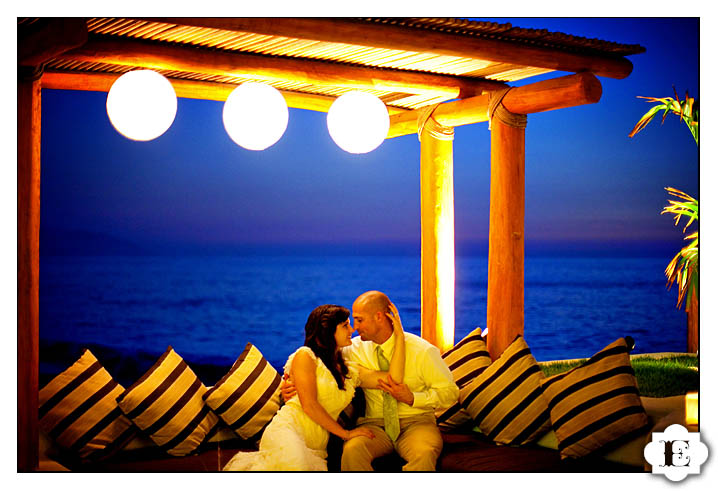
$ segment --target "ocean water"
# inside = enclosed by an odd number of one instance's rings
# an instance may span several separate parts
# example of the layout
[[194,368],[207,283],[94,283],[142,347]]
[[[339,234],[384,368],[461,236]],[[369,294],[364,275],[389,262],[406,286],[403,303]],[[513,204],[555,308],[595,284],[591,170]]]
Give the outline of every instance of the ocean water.
[[[250,341],[278,368],[304,340],[304,325],[311,310],[322,303],[335,303],[349,307],[357,295],[372,288],[386,292],[398,307],[406,331],[420,334],[420,260],[418,256],[196,256],[176,257],[124,256],[42,256],[40,267],[40,320],[41,364],[54,354],[59,356],[57,346],[69,343],[76,346],[102,346],[127,354],[142,352],[153,360],[170,345],[188,361],[229,367]],[[528,257],[525,261],[525,338],[537,360],[588,357],[619,337],[629,335],[636,339],[635,353],[686,350],[686,314],[675,308],[676,290],[666,291],[664,278],[665,258]],[[477,326],[485,327],[487,257],[456,257],[456,342]]]

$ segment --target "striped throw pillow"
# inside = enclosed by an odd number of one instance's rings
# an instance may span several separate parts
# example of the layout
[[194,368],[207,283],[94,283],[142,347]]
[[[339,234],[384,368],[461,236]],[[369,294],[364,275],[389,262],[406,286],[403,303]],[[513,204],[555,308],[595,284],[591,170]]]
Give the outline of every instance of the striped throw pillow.
[[648,431],[650,424],[641,402],[634,373],[630,361],[630,350],[625,338],[621,338],[594,355],[583,364],[569,371],[555,375],[542,381],[543,394],[549,405],[551,422],[558,441],[558,448],[563,458],[576,458],[585,456],[599,449],[607,450]]
[[110,375],[90,351],[86,349],[79,359],[66,370],[55,377],[39,391],[39,427],[60,446],[71,451],[82,462],[94,461],[110,455],[127,444],[136,433],[136,429],[118,408],[115,398],[124,390]]
[[481,431],[495,442],[510,445],[519,445],[531,442],[550,429],[549,411],[546,402],[543,398],[540,383],[544,376],[523,337],[518,335],[510,346],[495,361],[470,383],[460,389],[460,401]]
[[207,389],[187,364],[170,346],[154,365],[137,381],[116,399],[122,411],[158,445],[170,455],[181,456],[191,453],[209,436],[219,420],[203,402],[202,397]]
[[[481,336],[481,328],[476,328],[453,347],[442,354],[442,358],[450,369],[455,383],[460,388],[468,384],[492,363],[485,342]],[[442,428],[451,429],[459,427],[471,421],[471,416],[461,405],[458,400],[453,406],[435,411],[437,423]]]
[[279,409],[281,376],[267,361],[259,350],[249,342],[228,373],[213,387],[204,396],[205,403],[227,424],[241,437],[245,439],[251,439],[259,434],[274,416]]

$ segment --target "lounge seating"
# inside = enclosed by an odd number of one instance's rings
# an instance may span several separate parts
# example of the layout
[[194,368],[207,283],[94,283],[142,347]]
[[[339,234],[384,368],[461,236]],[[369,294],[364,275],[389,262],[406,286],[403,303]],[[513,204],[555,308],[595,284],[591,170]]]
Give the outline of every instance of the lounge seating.
[[[578,460],[562,460],[552,431],[532,445],[513,447],[497,445],[471,429],[459,431],[442,431],[444,447],[437,465],[437,471],[450,472],[640,472],[647,470],[643,458],[643,448],[650,439],[650,431],[607,453]],[[236,452],[241,450],[252,451],[255,443],[235,438],[206,443],[194,454],[181,457],[170,456],[145,437],[138,437],[112,458],[92,464],[78,465],[63,457],[63,452],[54,446],[43,432],[41,438],[41,471],[77,470],[87,472],[196,472],[220,470]],[[683,395],[666,398],[641,398],[657,431],[662,431],[666,425],[659,428],[669,417],[672,421],[684,421],[683,404]],[[399,471],[404,462],[395,454],[375,460],[374,467],[379,471]],[[339,471],[341,441],[332,439],[330,443],[328,464],[331,471]]]
[[[229,371],[212,389],[205,388],[171,347],[144,376],[129,388],[103,392],[104,415],[89,414],[103,404],[85,402],[100,400],[100,396],[78,381],[87,380],[86,371],[92,368],[108,380],[99,385],[107,388],[113,384],[110,375],[88,351],[58,378],[41,390],[41,411],[40,470],[49,471],[63,470],[133,472],[217,471],[221,469],[237,451],[254,451],[262,429],[271,419],[278,406],[278,374],[255,347],[249,344]],[[517,377],[528,380],[524,373],[536,374],[535,362],[519,337],[514,348],[522,355],[489,360],[482,339],[473,332],[443,356],[461,390],[460,402],[451,410],[436,412],[445,445],[437,464],[437,470],[447,472],[642,472],[647,469],[642,450],[650,439],[652,430],[661,431],[671,422],[685,421],[683,396],[660,398],[638,397],[637,392],[627,401],[618,401],[642,417],[639,423],[619,421],[607,436],[588,413],[580,423],[579,430],[590,427],[594,447],[587,450],[573,449],[567,443],[565,419],[553,413],[560,404],[552,399],[541,400],[550,392],[540,390],[547,384],[560,387],[562,393],[571,392],[576,380],[585,388],[583,370],[590,370],[592,380],[600,370],[615,370],[628,355],[625,341],[618,340],[592,357],[593,362],[554,381],[539,376],[515,395],[506,391],[519,385],[505,378]],[[192,397],[183,398],[183,410],[192,403],[197,406],[196,424],[175,429],[163,422],[163,430],[176,432],[167,437],[141,431],[141,416],[147,412],[146,404],[138,416],[136,406],[123,407],[122,402],[135,393],[152,392],[157,402],[167,395],[170,402],[160,404],[162,411],[177,410],[176,395],[161,393],[159,389],[184,392],[164,374],[184,370],[186,383],[193,387]],[[500,429],[491,421],[490,410],[509,400],[519,400],[521,408],[543,404],[547,409],[530,412],[529,417],[502,409]],[[572,407],[594,408],[613,393],[613,377],[605,392],[603,385],[591,389],[589,404],[576,402]],[[374,467],[382,471],[400,471],[403,461],[394,454],[375,460]],[[328,465],[330,470],[339,471],[342,441],[330,438]],[[351,425],[355,416],[363,412],[360,397],[340,416],[340,422]],[[113,416],[114,431],[99,432],[104,437],[93,439],[89,433],[99,431],[96,420],[109,421]],[[62,414],[61,397],[78,397],[71,405],[71,414]],[[208,398],[220,393],[223,400],[211,410],[204,406]],[[634,383],[632,371],[622,370],[622,376],[629,389]],[[521,443],[508,445],[499,441],[507,437]],[[137,388],[140,381],[152,384],[148,390]],[[203,433],[202,424],[209,422],[211,429]],[[184,436],[199,435],[193,443]],[[519,369],[512,364],[520,359]],[[573,452],[580,455],[567,454],[567,447]],[[600,407],[602,419],[607,415]],[[78,435],[68,436],[74,430]]]

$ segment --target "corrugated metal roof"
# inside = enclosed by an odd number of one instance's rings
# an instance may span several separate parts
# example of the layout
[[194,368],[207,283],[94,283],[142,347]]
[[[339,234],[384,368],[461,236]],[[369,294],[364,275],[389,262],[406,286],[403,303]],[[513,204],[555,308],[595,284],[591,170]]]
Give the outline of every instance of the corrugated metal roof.
[[501,23],[445,18],[368,18],[364,20],[376,23],[398,25],[427,30],[436,30],[441,32],[509,41],[516,43],[522,43],[562,50],[586,53],[609,54],[620,56],[639,54],[645,52],[645,48],[636,44],[623,44],[615,42],[588,38],[557,32],[552,32],[545,29],[532,29],[516,27],[509,23]]
[[[161,45],[190,47],[210,52],[250,54],[280,60],[308,60],[346,66],[461,77],[465,79],[510,82],[549,72],[554,68],[504,61],[495,61],[469,56],[453,56],[432,50],[428,45],[424,51],[415,51],[341,42],[275,35],[265,32],[248,32],[237,29],[230,29],[201,25],[202,19],[183,24],[181,19],[88,18],[86,22],[90,39],[135,40],[157,46]],[[528,46],[567,53],[616,58],[646,51],[641,47],[539,30],[517,28],[512,25],[443,18],[364,18],[349,20],[358,28],[382,25],[398,26],[419,37],[425,32],[441,33],[451,38],[462,37],[499,41],[518,46]],[[102,73],[121,73],[136,68],[131,64],[94,62],[61,55],[46,64],[45,70],[57,71]],[[443,100],[449,100],[453,96],[400,90],[381,86],[381,90],[365,89],[399,108],[413,109]],[[351,89],[346,86],[271,79],[271,84],[280,89],[336,97]],[[168,77],[186,80],[205,81],[235,85],[253,78],[248,74],[230,74],[222,75],[179,70],[160,70]],[[18,19],[19,26],[31,24],[33,19]],[[230,25],[228,21],[218,25]]]
[[[497,64],[484,60],[392,49],[378,48],[333,42],[327,42],[207,28],[143,21],[133,21],[126,19],[88,19],[88,29],[90,33],[99,35],[118,36],[152,41],[191,45],[206,48],[245,52],[271,56],[279,56],[336,62],[383,68],[388,68],[454,75],[477,76],[500,81],[511,81],[523,78],[520,67],[512,67],[513,73],[503,78],[501,74],[510,72],[502,68],[497,71],[491,70],[491,66]],[[542,70],[543,74],[551,70]]]

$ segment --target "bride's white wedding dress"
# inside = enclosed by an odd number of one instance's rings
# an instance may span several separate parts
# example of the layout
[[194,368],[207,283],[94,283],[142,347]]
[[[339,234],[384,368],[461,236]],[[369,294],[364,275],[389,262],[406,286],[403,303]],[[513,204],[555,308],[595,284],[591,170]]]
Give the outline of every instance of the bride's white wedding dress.
[[[259,452],[238,452],[227,464],[223,470],[228,471],[327,471],[326,452],[329,435],[328,431],[312,420],[303,410],[297,395],[282,406],[265,430],[259,445]],[[352,400],[359,378],[355,367],[348,363],[349,375],[345,381],[345,390],[340,390],[331,372],[309,347],[302,346],[289,357],[285,366],[285,373],[289,373],[294,356],[300,351],[306,351],[316,362],[317,395],[318,401],[335,420],[341,412]]]

